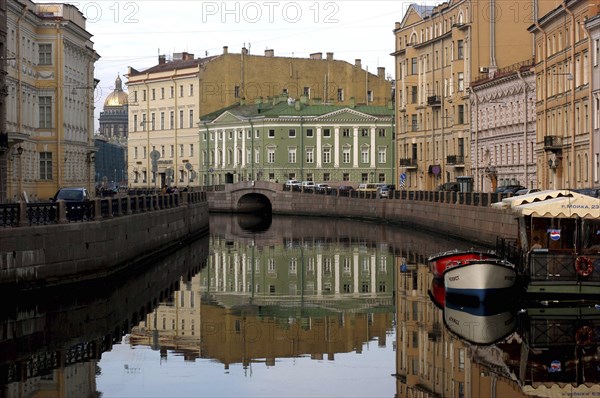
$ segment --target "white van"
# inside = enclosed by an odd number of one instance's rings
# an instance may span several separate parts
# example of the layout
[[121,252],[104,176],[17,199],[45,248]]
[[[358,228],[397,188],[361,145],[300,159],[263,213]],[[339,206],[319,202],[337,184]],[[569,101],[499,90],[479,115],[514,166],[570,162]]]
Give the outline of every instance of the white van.
[[363,183],[359,184],[357,191],[368,192],[377,192],[378,188],[378,184],[374,183]]

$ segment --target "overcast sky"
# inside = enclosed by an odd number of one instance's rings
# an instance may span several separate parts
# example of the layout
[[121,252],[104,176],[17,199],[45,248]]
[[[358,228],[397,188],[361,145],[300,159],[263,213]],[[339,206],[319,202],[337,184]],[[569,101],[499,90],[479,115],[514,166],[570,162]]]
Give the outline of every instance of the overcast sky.
[[[334,58],[353,63],[359,57],[362,61],[362,66],[375,74],[378,67],[385,67],[386,75],[393,76],[393,59],[390,55],[394,50],[393,24],[400,22],[411,1],[361,1],[355,0],[321,1],[310,0],[282,1],[175,1],[141,0],[133,1],[98,0],[67,2],[77,6],[87,19],[87,29],[93,36],[94,48],[101,57],[95,66],[95,76],[100,82],[96,95],[96,118],[102,109],[104,98],[114,89],[115,76],[127,74],[128,65],[140,71],[156,64],[159,53],[167,55],[187,51],[198,57],[221,54],[223,46],[229,46],[229,52],[238,53],[245,44],[251,54],[262,55],[265,49],[273,49],[276,56],[306,57],[315,52],[334,52]],[[439,3],[431,1],[418,1],[419,5]]]

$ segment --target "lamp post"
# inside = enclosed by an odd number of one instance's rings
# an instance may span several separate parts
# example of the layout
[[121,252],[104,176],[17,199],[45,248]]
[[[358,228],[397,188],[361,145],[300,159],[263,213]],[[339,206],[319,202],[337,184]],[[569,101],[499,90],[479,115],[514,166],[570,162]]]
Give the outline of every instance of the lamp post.
[[19,145],[16,150],[17,150],[18,162],[18,201],[21,201],[22,185],[22,160],[23,148]]

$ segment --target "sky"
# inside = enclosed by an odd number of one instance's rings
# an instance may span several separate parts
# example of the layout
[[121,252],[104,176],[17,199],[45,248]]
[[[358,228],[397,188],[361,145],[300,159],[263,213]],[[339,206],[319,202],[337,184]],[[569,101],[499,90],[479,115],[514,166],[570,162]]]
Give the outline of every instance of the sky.
[[[334,52],[334,58],[354,64],[355,59],[361,59],[362,67],[376,74],[378,67],[385,67],[386,76],[393,77],[394,63],[391,54],[394,50],[393,30],[396,22],[400,22],[412,1],[370,1],[348,0],[326,1],[307,0],[223,1],[178,1],[140,0],[134,1],[96,0],[92,1],[67,1],[79,8],[87,19],[87,29],[93,36],[94,48],[101,58],[95,64],[95,76],[100,82],[95,94],[96,120],[106,97],[114,88],[115,77],[120,74],[125,85],[129,65],[139,71],[156,65],[159,53],[170,57],[173,53],[188,52],[200,57],[222,54],[223,46],[228,46],[230,53],[240,53],[243,46],[248,47],[250,54],[263,55],[265,49],[273,49],[276,56],[290,56],[306,58],[314,52]],[[432,5],[439,2],[419,0],[419,4]]]

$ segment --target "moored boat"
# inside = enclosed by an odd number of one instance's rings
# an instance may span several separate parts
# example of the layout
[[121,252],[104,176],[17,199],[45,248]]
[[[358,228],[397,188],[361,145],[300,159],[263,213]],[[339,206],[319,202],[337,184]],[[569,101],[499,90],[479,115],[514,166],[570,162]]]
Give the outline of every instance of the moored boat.
[[433,278],[432,280],[430,289],[428,291],[429,296],[431,300],[437,308],[443,309],[445,305],[445,287],[442,280]]
[[446,296],[456,294],[477,297],[480,301],[484,301],[495,296],[509,288],[515,287],[517,282],[517,271],[514,265],[506,260],[496,259],[486,259],[484,260],[472,260],[447,268],[443,274]]
[[447,267],[460,264],[466,261],[475,260],[480,260],[492,258],[496,258],[496,253],[493,251],[488,251],[471,249],[463,250],[456,249],[449,251],[441,252],[431,256],[428,259],[429,265],[434,278],[443,279],[443,274]]

